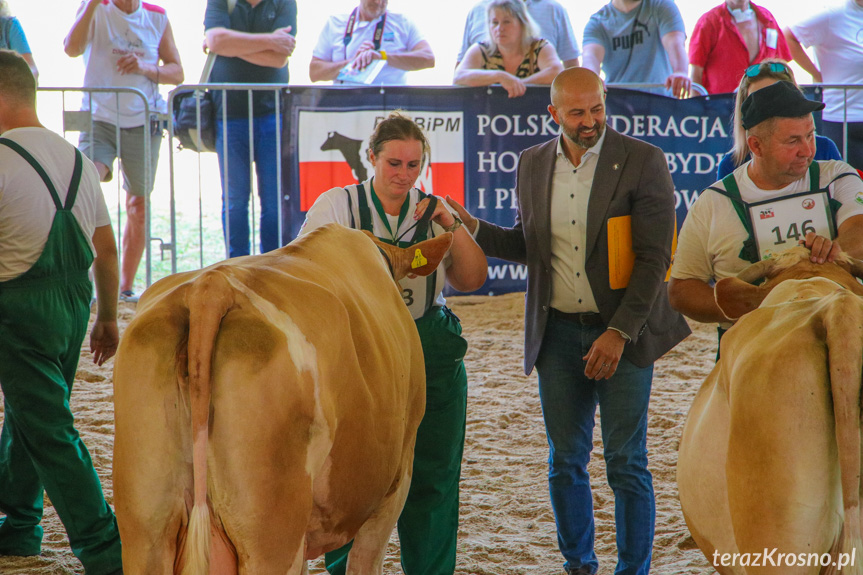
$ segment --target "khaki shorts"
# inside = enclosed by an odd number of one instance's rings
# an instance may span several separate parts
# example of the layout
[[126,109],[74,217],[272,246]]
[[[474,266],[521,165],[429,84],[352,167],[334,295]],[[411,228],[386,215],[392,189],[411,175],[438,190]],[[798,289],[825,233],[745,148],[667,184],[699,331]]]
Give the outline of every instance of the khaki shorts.
[[100,121],[93,121],[92,142],[90,132],[81,132],[78,147],[82,153],[95,162],[99,162],[107,166],[109,171],[104,181],[111,181],[114,161],[120,156],[120,165],[124,178],[124,190],[135,196],[143,196],[152,192],[162,139],[162,131],[160,127],[150,132],[151,168],[148,180],[145,170],[144,126],[132,128],[120,128],[119,133],[119,144],[118,146],[116,127],[112,124]]

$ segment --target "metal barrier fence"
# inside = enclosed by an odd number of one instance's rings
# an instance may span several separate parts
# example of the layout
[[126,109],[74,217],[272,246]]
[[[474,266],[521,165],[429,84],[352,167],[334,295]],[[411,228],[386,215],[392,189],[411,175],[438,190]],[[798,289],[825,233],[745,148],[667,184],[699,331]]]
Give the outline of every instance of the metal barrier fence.
[[[230,222],[222,222],[221,213],[230,210],[229,198],[222,201],[223,182],[228,178],[228,168],[214,180],[213,175],[220,173],[214,154],[204,154],[180,150],[175,139],[171,119],[176,97],[180,93],[197,90],[220,91],[224,96],[231,91],[245,91],[251,111],[254,91],[272,92],[275,100],[276,142],[276,176],[279,200],[277,204],[278,236],[282,245],[291,239],[284,236],[285,205],[294,191],[285,189],[282,160],[284,154],[282,134],[285,123],[285,105],[290,99],[290,87],[286,85],[259,84],[184,84],[171,91],[168,100],[168,114],[159,118],[167,121],[168,143],[168,173],[164,173],[164,160],[161,179],[150,172],[150,130],[144,130],[146,181],[158,183],[154,190],[155,202],[148,195],[146,201],[146,244],[143,274],[146,286],[168,274],[201,268],[224,259],[228,254],[225,238],[230,231]],[[66,110],[67,93],[76,92],[91,98],[93,93],[134,94],[143,101],[147,117],[153,117],[143,92],[130,88],[39,87],[39,93],[59,93],[62,98],[62,130],[64,135],[68,132],[92,131],[92,116],[88,111]],[[255,205],[254,128],[252,113],[249,113],[249,178],[251,194],[250,224],[252,253],[256,253],[258,228]],[[120,181],[117,177],[116,228],[121,238],[125,213]],[[863,90],[863,85],[817,85],[818,88],[843,90],[843,98],[846,103],[849,91]],[[843,144],[840,148],[844,158],[848,155],[848,124],[846,107],[843,128]],[[657,84],[619,84],[608,87],[639,89],[663,87]],[[161,257],[156,262],[152,256],[152,242],[158,242]],[[224,157],[229,156],[228,138],[222,138]],[[185,190],[196,186],[197,194],[190,197]],[[222,120],[226,126],[227,113],[223,107]],[[115,133],[119,152],[119,127]],[[441,87],[442,92],[453,88]],[[167,179],[163,190],[162,179]],[[378,88],[383,94],[387,88]],[[154,222],[158,233],[154,234]],[[178,211],[178,202],[183,209]]]
[[[246,92],[248,107],[247,117],[249,138],[249,189],[254,192],[257,183],[254,175],[262,170],[275,170],[277,193],[277,235],[281,246],[284,242],[283,223],[284,202],[289,199],[284,194],[282,170],[282,128],[283,124],[282,103],[282,92],[287,87],[270,84],[187,84],[181,85],[170,92],[168,100],[168,116],[173,117],[177,95],[191,91],[207,91],[220,93],[224,102],[229,92]],[[278,160],[275,166],[256,166],[255,161],[255,133],[253,113],[253,96],[255,92],[273,93],[275,112],[275,156]],[[175,156],[173,146],[170,158],[170,211],[171,233],[170,251],[172,260],[171,273],[177,273],[177,228],[176,224],[177,218],[175,207],[176,186]],[[254,194],[250,193],[251,208],[249,211],[251,239],[251,253],[256,253],[257,227]],[[199,267],[205,267],[204,248],[204,216],[202,208],[198,213],[199,239]],[[226,133],[222,134],[222,156],[227,158],[229,154],[227,131],[229,118],[227,106],[222,106],[221,117],[222,125]],[[230,221],[227,215],[231,208],[229,195],[225,191],[222,195],[223,201],[222,211],[225,238],[230,237]],[[203,207],[203,183],[201,179],[201,154],[198,153],[198,206]],[[229,178],[229,163],[225,161],[221,176],[221,190],[227,190]],[[198,133],[201,127],[200,108],[200,100],[197,100],[196,113]],[[174,124],[169,122],[168,131],[170,140],[174,142]],[[226,240],[224,256],[228,257],[229,252]]]
[[[113,124],[115,128],[115,143],[118,159],[122,153],[122,140],[120,136],[120,96],[126,94],[139,98],[143,106],[144,116],[149,121],[164,121],[166,117],[152,112],[144,92],[134,88],[95,88],[73,87],[40,87],[37,92],[46,94],[55,93],[60,94],[62,115],[62,132],[65,138],[68,132],[87,132],[90,137],[90,149],[94,151],[94,119],[91,111],[93,107],[93,94],[100,93],[114,94],[117,112]],[[145,195],[145,280],[147,285],[152,284],[150,212],[151,208],[149,195]],[[151,130],[143,129],[144,166],[144,181],[145,189],[149,189],[153,182],[155,175],[152,171],[151,142]],[[118,174],[116,180],[117,189],[116,206],[116,237],[121,238],[125,213],[125,206],[121,189],[121,180]],[[69,92],[82,94],[82,105],[85,100],[89,109],[67,109],[67,96]],[[108,166],[114,174],[113,166]]]

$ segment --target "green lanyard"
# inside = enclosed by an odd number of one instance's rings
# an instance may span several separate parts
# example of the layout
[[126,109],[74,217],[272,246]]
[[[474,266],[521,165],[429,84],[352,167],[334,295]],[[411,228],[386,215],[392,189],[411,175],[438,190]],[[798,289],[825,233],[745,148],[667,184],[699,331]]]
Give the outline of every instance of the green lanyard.
[[397,240],[396,238],[396,234],[401,227],[408,213],[410,201],[409,200],[410,190],[404,201],[399,214],[397,226],[395,233],[394,233],[389,224],[389,218],[384,209],[374,189],[373,178],[370,182],[372,201],[379,216],[390,235],[391,241],[395,244]]

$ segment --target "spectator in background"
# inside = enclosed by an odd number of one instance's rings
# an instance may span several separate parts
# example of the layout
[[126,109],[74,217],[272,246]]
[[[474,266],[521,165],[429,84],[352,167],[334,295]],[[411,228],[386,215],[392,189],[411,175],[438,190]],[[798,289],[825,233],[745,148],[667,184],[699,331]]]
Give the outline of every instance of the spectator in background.
[[[251,191],[251,172],[250,145],[253,149],[260,208],[260,252],[264,253],[281,247],[283,238],[278,237],[279,194],[277,143],[282,134],[277,132],[275,94],[269,90],[255,91],[252,98],[252,110],[248,105],[248,92],[243,90],[227,91],[225,102],[220,91],[214,91],[216,123],[216,148],[222,180],[223,200],[222,219],[229,258],[251,254],[249,211]],[[213,83],[287,84],[289,79],[287,62],[294,49],[297,20],[297,0],[248,0],[237,2],[233,10],[229,10],[227,0],[208,0],[205,14],[206,46],[217,55],[210,78]],[[223,120],[223,106],[227,106],[227,121]],[[226,168],[225,146],[226,142],[229,161]],[[249,132],[250,116],[252,120],[252,136]]]
[[470,48],[456,70],[454,80],[455,85],[482,86],[493,84],[501,84],[511,98],[524,95],[528,84],[550,85],[553,80],[563,69],[554,47],[545,39],[539,37],[538,27],[528,13],[523,0],[493,0],[487,4],[487,27],[489,40],[477,42]]
[[692,81],[701,85],[711,94],[734,92],[741,76],[748,67],[769,58],[777,58],[787,61],[791,59],[790,51],[775,19],[770,12],[746,0],[725,0],[725,2],[702,15],[697,22],[690,39],[689,54]]
[[435,58],[430,45],[423,37],[416,25],[401,14],[387,11],[388,0],[361,0],[359,6],[349,14],[331,16],[325,25],[314,48],[309,70],[310,79],[314,82],[336,80],[341,70],[350,64],[357,69],[364,69],[378,59],[387,61],[373,83],[380,85],[405,85],[407,72],[434,67]]
[[[834,6],[804,21],[783,30],[794,60],[811,75],[814,82],[832,84],[852,84],[863,85],[863,0],[843,0],[842,4]],[[858,170],[863,170],[863,90],[844,90],[835,89],[824,91],[825,110],[822,115],[824,134],[836,142],[841,151],[844,147],[843,122],[847,119],[848,136],[846,161]],[[814,47],[817,64],[813,63],[804,50],[803,46]]]
[[664,84],[668,93],[678,98],[687,97],[692,84],[688,74],[688,61],[684,45],[686,36],[684,22],[674,0],[612,0],[608,4],[591,16],[585,30],[583,42],[584,52],[584,66],[598,74],[604,70],[606,83],[643,83]]
[[[751,93],[780,81],[786,81],[796,85],[793,73],[786,63],[779,60],[766,60],[758,64],[752,65],[745,70],[737,88],[735,107],[732,118],[733,128],[733,148],[722,159],[717,168],[717,180],[721,180],[750,159],[750,151],[746,139],[746,131],[741,122],[741,114],[742,104]],[[821,136],[815,136],[816,150],[814,160],[843,160],[834,142],[828,138]]]
[[0,0],[0,49],[5,49],[14,51],[20,55],[26,61],[34,76],[38,80],[38,71],[27,40],[22,27],[18,19],[12,16],[7,0]]
[[[70,57],[84,56],[85,64],[84,88],[122,87],[136,88],[145,94],[152,116],[146,117],[144,103],[136,94],[92,93],[83,95],[82,109],[92,113],[92,132],[80,133],[79,149],[95,163],[103,183],[112,180],[112,164],[119,155],[126,193],[126,224],[122,240],[120,298],[127,301],[138,301],[134,289],[134,281],[145,247],[146,195],[152,191],[162,138],[161,122],[155,118],[154,113],[166,113],[167,106],[159,91],[158,84],[181,84],[185,77],[168,17],[162,8],[136,0],[83,0],[76,19],[64,43],[65,51]],[[149,174],[145,161],[145,130],[150,130],[150,159]],[[115,139],[118,125],[120,130],[119,142]]]
[[[557,0],[523,0],[526,6],[527,11],[538,27],[538,37],[545,39],[553,46],[565,68],[580,66],[579,59],[581,52],[573,31],[567,11]],[[488,6],[489,0],[483,0],[473,6],[466,19],[464,30],[463,42],[457,58],[457,66],[463,59],[471,46],[482,41],[488,41]]]

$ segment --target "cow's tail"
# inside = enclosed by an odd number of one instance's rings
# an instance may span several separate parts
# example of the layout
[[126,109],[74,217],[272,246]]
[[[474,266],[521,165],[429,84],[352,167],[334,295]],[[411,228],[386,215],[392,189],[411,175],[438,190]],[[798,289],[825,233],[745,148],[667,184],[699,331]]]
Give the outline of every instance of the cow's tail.
[[189,311],[188,369],[193,447],[193,506],[190,516],[184,553],[182,575],[206,575],[209,571],[211,530],[210,513],[207,500],[207,456],[208,426],[211,392],[211,368],[214,345],[222,318],[234,304],[233,292],[225,276],[216,270],[203,273],[188,290],[186,301]]
[[[857,297],[849,292],[840,292],[825,312],[824,318],[835,423],[835,431],[840,469],[844,515],[843,528],[833,552],[835,561],[825,572],[830,574],[841,560],[863,553],[863,539],[861,535],[861,501],[860,497],[861,481],[861,416],[861,377],[863,373],[863,309]],[[851,575],[863,575],[863,557],[856,557],[855,564],[845,564],[841,572]]]

